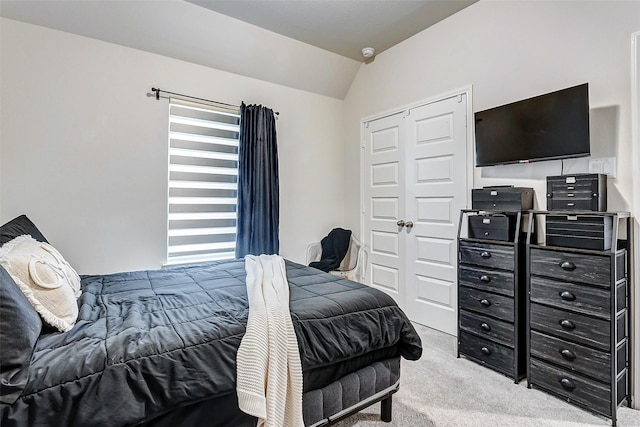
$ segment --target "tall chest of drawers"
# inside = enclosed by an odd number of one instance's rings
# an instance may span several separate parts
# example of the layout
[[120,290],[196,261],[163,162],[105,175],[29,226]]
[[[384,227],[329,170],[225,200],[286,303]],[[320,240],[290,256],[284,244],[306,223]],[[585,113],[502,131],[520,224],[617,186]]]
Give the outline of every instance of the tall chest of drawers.
[[[524,239],[520,232],[521,212],[511,212],[506,214],[512,223],[505,228],[510,231],[505,239],[504,227],[496,229],[490,227],[481,229],[482,233],[463,230],[467,223],[470,228],[481,213],[477,210],[463,210],[461,214],[458,248],[458,357],[462,356],[508,376],[517,382],[524,377],[526,372],[525,331],[525,296]],[[505,214],[493,212],[497,219],[504,220]],[[468,237],[472,235],[482,237]]]
[[[544,236],[536,232],[543,229],[542,225],[548,215],[562,215],[563,212],[529,212],[527,242],[527,281],[529,326],[527,330],[527,349],[528,359],[527,374],[528,386],[543,390],[566,400],[571,403],[609,418],[616,424],[616,408],[624,402],[630,407],[630,359],[631,343],[629,337],[630,321],[628,280],[630,221],[628,213],[607,213],[581,212],[581,214],[597,217],[610,217],[613,225],[610,250],[591,250],[544,245]],[[624,225],[625,240],[618,240],[620,225]]]

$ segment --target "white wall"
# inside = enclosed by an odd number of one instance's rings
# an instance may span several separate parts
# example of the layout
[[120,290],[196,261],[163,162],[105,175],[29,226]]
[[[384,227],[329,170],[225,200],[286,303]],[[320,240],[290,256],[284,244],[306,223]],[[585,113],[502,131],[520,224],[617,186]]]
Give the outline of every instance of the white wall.
[[[370,64],[361,68],[345,100],[346,129],[345,162],[345,180],[350,184],[345,193],[345,222],[348,227],[359,229],[360,151],[360,119],[473,84],[473,112],[586,82],[589,82],[592,155],[598,157],[617,156],[617,178],[608,180],[608,210],[631,210],[633,216],[640,216],[640,212],[634,212],[633,177],[640,172],[633,169],[631,129],[631,33],[640,30],[640,1],[494,1],[483,0],[381,54]],[[534,187],[536,194],[536,207],[545,209],[545,175],[560,175],[560,161],[501,166],[493,168],[474,168],[474,186],[509,184]],[[583,160],[565,161],[565,172],[585,172]],[[634,368],[636,401],[640,387],[640,368],[637,357]],[[640,352],[639,332],[634,331],[635,352]]]
[[152,86],[229,103],[260,103],[281,112],[277,124],[279,145],[281,210],[280,217],[280,254],[294,261],[304,262],[306,244],[320,238],[334,226],[342,225],[344,188],[342,101],[116,45],[2,18],[1,23],[1,106],[0,221],[5,222],[25,212],[81,274],[87,274],[159,267],[165,261],[166,241],[166,206],[168,105],[166,100],[157,101],[146,96]]
[[[347,226],[359,229],[359,159],[360,119],[473,84],[473,112],[586,82],[589,82],[592,123],[592,155],[597,156],[617,156],[617,179],[609,181],[609,210],[631,210],[633,194],[632,190],[630,96],[630,34],[640,29],[640,2],[588,1],[492,1],[482,0],[381,54],[371,63],[361,68],[345,100],[347,143],[345,147],[347,190],[345,196]],[[560,175],[560,161],[523,165],[501,166],[498,172],[489,168],[475,168],[473,185],[510,184],[535,187],[537,198],[536,207],[545,208],[545,175]],[[580,172],[579,161],[565,161],[565,171]]]

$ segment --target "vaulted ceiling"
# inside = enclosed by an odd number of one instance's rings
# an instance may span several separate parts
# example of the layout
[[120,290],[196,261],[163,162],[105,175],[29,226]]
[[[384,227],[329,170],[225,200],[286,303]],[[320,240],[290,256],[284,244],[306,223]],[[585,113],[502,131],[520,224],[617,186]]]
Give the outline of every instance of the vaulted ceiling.
[[363,61],[362,48],[373,47],[378,54],[470,5],[478,0],[379,0],[375,1],[351,0],[307,0],[301,1],[281,0],[185,0],[214,11],[338,54],[359,61]]
[[466,7],[477,0],[315,0],[167,0],[163,1],[111,0],[1,0],[0,16],[142,50],[343,100],[364,59],[361,52],[362,47],[373,47],[379,53]]

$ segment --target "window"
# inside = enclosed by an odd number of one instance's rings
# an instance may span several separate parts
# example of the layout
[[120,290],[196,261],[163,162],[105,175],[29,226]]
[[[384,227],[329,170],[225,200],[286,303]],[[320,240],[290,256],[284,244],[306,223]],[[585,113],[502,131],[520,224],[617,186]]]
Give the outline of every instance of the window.
[[239,132],[239,112],[219,109],[208,105],[172,99],[170,100],[169,127],[168,208],[167,264],[234,258],[235,254]]

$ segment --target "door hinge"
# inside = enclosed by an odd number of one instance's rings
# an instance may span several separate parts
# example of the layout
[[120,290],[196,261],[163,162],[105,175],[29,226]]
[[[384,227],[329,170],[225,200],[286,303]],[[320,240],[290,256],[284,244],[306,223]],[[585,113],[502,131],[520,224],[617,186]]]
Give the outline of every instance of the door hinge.
[[458,97],[458,103],[461,103],[463,99],[463,94],[459,94]]
[[406,111],[405,109],[403,116],[401,117],[405,118],[409,116],[410,116],[410,111],[408,108]]

